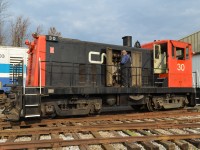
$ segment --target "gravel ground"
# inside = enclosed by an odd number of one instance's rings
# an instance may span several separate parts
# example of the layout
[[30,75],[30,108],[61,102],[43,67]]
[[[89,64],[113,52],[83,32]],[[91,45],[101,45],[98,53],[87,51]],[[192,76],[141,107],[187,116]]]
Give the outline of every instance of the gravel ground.
[[153,122],[156,120],[150,119],[143,119],[144,121]]
[[40,140],[50,140],[51,138],[51,136],[49,135],[41,135],[39,139]]
[[[124,145],[120,143],[115,143],[117,144],[109,144],[112,146],[117,150],[127,150],[127,149]],[[104,137],[116,137],[113,135],[114,134],[106,131],[99,131],[99,133],[102,137],[106,138]],[[122,134],[122,132],[119,133]],[[125,135],[124,133],[123,135]]]
[[161,129],[155,129],[155,131],[162,133],[160,134],[172,135],[172,133],[168,131]]
[[111,121],[115,124],[122,124],[124,122],[120,121],[116,121],[118,120],[114,121]]
[[134,120],[131,122],[143,122],[145,121],[139,120]]
[[146,130],[146,132],[150,135],[158,135],[153,133],[150,131],[150,130]]
[[170,129],[168,130],[179,134],[189,134],[189,132],[183,130],[177,129]]
[[8,128],[4,128],[4,130],[14,130],[10,127],[6,127]]
[[200,131],[199,131],[192,129],[187,128],[186,130],[185,128],[186,131],[199,134],[200,132]]
[[91,127],[93,125],[97,125],[97,123],[95,122],[90,122]]
[[63,139],[64,140],[73,140],[74,139],[71,134],[63,135],[65,134],[59,134],[59,138]]
[[166,150],[166,148],[162,145],[156,142],[153,141],[150,143],[154,144],[154,145],[159,147],[159,150]]
[[130,136],[126,134],[122,131],[117,131],[118,134],[124,137]]
[[68,147],[63,147],[62,150],[80,150],[78,146],[70,146]]
[[175,150],[181,150],[176,144],[175,145]]
[[114,134],[107,131],[99,131],[99,133],[102,137],[106,138],[107,137],[115,137]]
[[145,150],[143,146],[142,145],[137,143],[132,143],[140,147],[142,149],[140,150]]
[[196,119],[200,118],[200,115],[196,115],[198,116],[190,116],[182,117],[174,118],[178,120],[191,119]]
[[109,144],[112,146],[117,150],[127,150],[127,149],[124,145],[120,143],[115,143],[117,144]]
[[27,141],[31,141],[31,137],[27,136],[20,136],[22,137],[17,137],[14,142],[20,142]]
[[87,134],[79,133],[78,134],[81,139],[93,139],[95,137],[91,134]]
[[169,121],[175,120],[171,118],[164,118],[164,120]]
[[[63,135],[65,134],[59,134],[59,138],[63,139],[64,140],[74,140],[73,136],[69,133],[70,134]],[[78,146],[69,146],[67,147],[62,147],[62,150],[80,150]]]
[[187,150],[200,150],[191,144],[189,143],[188,143],[189,145],[189,149]]
[[89,150],[104,150],[101,145],[92,145],[88,146],[89,148]]
[[81,123],[75,123],[76,126],[83,126],[83,124]]
[[1,138],[0,141],[0,143],[3,143],[7,141],[7,138]]
[[5,108],[1,108],[0,106],[0,115],[4,109]]
[[3,108],[4,109],[0,108],[0,118],[3,118],[4,116],[4,114],[2,114],[2,111],[5,109]]
[[128,120],[126,120],[125,123],[132,123],[132,121]]
[[157,120],[158,121],[163,121],[163,119],[156,118],[155,121]]
[[131,131],[137,136],[145,136],[135,131]]

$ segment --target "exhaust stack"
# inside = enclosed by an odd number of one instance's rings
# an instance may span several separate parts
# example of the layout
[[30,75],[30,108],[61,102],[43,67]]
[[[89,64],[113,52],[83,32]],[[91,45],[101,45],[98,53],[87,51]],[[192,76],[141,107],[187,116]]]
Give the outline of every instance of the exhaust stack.
[[122,36],[123,42],[123,46],[133,47],[132,46],[132,36],[124,36],[123,38]]

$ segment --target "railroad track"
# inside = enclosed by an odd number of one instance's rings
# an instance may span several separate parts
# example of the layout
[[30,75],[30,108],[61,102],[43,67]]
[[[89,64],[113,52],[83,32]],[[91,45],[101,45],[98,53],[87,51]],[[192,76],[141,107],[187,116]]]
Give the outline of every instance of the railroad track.
[[178,110],[174,111],[155,112],[147,113],[120,114],[116,115],[104,115],[92,117],[77,118],[55,119],[34,120],[30,120],[18,122],[0,122],[0,149],[53,149],[88,150],[108,150],[117,149],[124,150],[128,149],[139,150],[153,149],[157,150],[170,149],[172,150],[177,149],[191,149],[191,150],[200,148],[200,112],[184,110]]

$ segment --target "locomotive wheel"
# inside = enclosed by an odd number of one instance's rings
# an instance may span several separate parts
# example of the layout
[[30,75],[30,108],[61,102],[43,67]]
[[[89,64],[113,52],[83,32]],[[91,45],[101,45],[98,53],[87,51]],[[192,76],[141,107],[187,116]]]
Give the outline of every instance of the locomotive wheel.
[[148,111],[152,112],[155,111],[154,106],[154,104],[151,98],[148,98],[146,106],[147,106]]
[[94,104],[90,110],[89,114],[87,115],[99,115],[101,112],[101,108],[97,109],[95,109],[95,105]]

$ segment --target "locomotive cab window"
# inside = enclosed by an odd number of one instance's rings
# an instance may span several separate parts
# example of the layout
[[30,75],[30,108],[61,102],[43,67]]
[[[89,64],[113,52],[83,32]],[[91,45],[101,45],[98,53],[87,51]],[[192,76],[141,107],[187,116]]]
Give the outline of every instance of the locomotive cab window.
[[186,59],[189,59],[189,48],[187,46],[186,51]]
[[174,59],[175,55],[175,48],[176,47],[172,46],[172,56]]
[[155,58],[158,59],[159,59],[160,53],[160,45],[155,45]]
[[184,48],[182,48],[176,47],[176,59],[179,60],[184,60],[185,59]]

